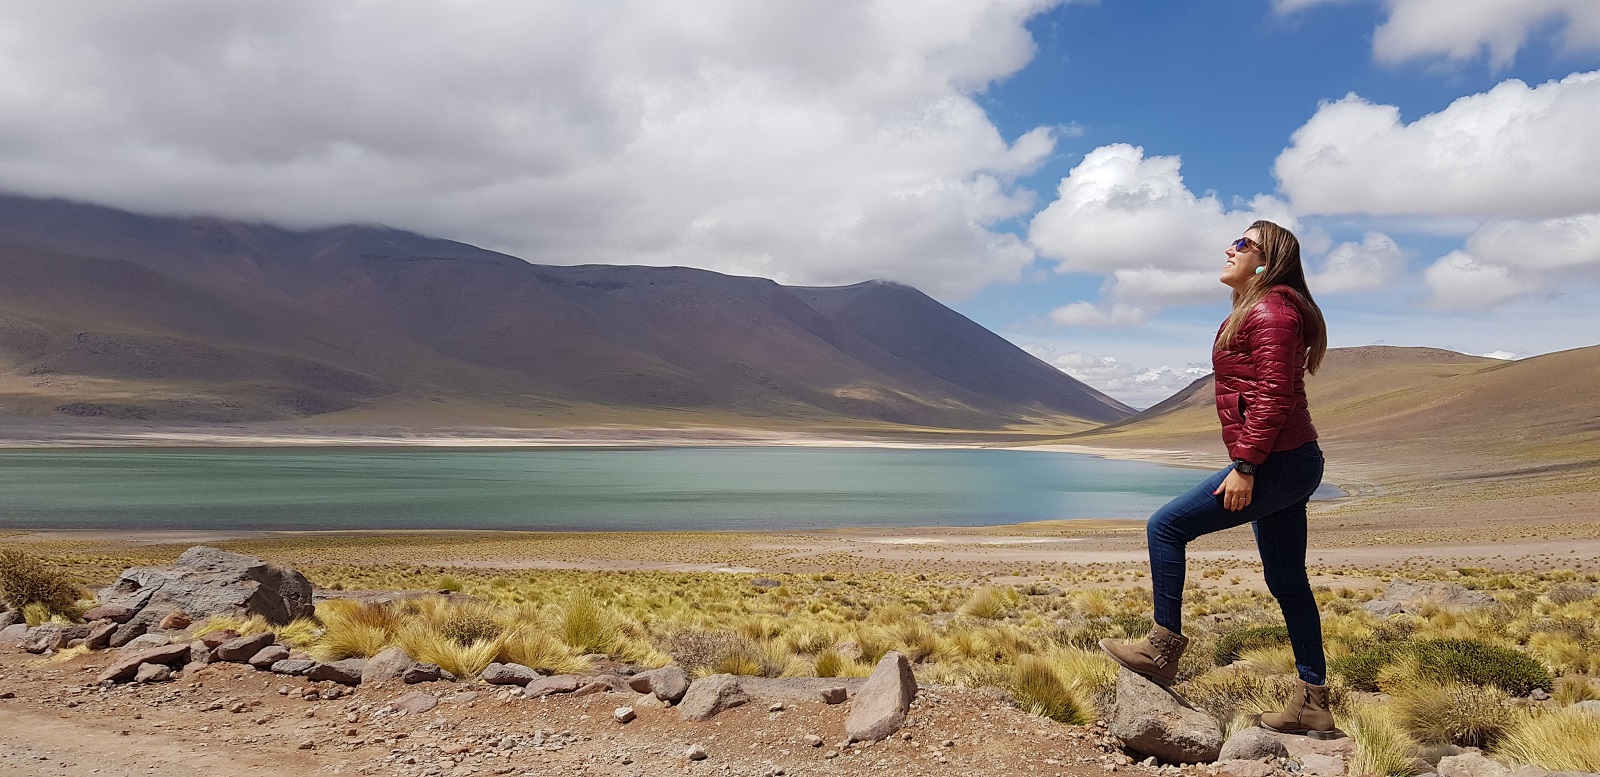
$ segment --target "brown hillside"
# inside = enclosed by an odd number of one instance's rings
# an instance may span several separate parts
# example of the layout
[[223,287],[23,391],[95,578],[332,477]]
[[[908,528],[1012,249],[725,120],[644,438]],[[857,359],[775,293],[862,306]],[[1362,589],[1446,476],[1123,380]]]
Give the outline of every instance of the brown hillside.
[[467,245],[378,227],[348,226],[302,232],[214,219],[155,218],[61,201],[0,196],[0,416],[46,421],[86,417],[163,422],[283,421],[298,425],[486,425],[536,428],[573,425],[766,426],[800,429],[1074,430],[1125,417],[1131,410],[1038,360],[914,289],[880,282],[839,289],[789,288],[770,281],[682,268],[539,265]]

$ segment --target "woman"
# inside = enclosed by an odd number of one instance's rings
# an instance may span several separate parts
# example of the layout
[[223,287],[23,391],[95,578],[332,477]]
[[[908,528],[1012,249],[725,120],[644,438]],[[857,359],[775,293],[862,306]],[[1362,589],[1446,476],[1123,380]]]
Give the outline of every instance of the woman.
[[1229,249],[1220,280],[1233,289],[1233,310],[1220,329],[1213,350],[1217,408],[1227,449],[1234,463],[1160,509],[1149,521],[1147,530],[1154,594],[1154,629],[1142,643],[1128,644],[1104,640],[1099,644],[1123,666],[1164,686],[1172,684],[1188,641],[1181,633],[1181,598],[1184,584],[1186,544],[1198,537],[1249,522],[1253,526],[1269,590],[1280,604],[1297,665],[1298,687],[1282,713],[1263,714],[1259,724],[1275,731],[1325,738],[1340,736],[1329,713],[1325,662],[1319,616],[1306,572],[1307,502],[1322,480],[1323,458],[1309,414],[1303,380],[1305,372],[1316,372],[1327,349],[1324,319],[1307,288],[1296,237],[1271,221],[1256,221]]

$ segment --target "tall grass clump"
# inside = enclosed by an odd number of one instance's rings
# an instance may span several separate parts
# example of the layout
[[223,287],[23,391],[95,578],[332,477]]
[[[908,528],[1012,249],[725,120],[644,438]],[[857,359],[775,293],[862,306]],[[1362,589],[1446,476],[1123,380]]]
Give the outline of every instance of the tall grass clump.
[[1003,618],[1012,604],[1004,591],[993,587],[984,587],[977,590],[959,609],[960,614],[970,617],[987,620]]
[[1074,684],[1063,679],[1049,662],[1037,655],[1025,655],[1020,658],[1013,672],[1010,691],[1020,704],[1031,713],[1072,725],[1086,725],[1093,722],[1093,708],[1084,697],[1083,691]]
[[1530,716],[1520,722],[1505,735],[1497,749],[1499,754],[1511,760],[1556,772],[1600,772],[1600,714],[1579,708],[1565,707]]
[[1414,737],[1423,743],[1448,743],[1464,747],[1492,748],[1516,725],[1518,713],[1507,705],[1507,696],[1497,688],[1456,683],[1438,684],[1419,679],[1396,689],[1391,702],[1391,708],[1396,719]]
[[80,590],[65,573],[53,568],[37,557],[18,548],[0,549],[0,599],[10,608],[25,610],[30,605],[38,605],[53,614],[77,615],[75,604],[80,597]]
[[619,627],[611,615],[597,599],[587,594],[578,594],[569,599],[561,606],[557,619],[558,633],[570,648],[580,653],[605,653],[621,635]]
[[392,643],[402,623],[402,618],[391,605],[359,602],[353,600],[333,599],[317,604],[316,616],[323,626],[323,632],[307,650],[317,660],[330,661],[351,658],[368,658],[380,652]]
[[1387,708],[1379,705],[1357,705],[1340,718],[1339,725],[1356,743],[1355,754],[1348,768],[1348,773],[1362,775],[1379,775],[1387,777],[1410,777],[1415,771],[1415,756],[1417,744],[1407,731],[1394,718]]

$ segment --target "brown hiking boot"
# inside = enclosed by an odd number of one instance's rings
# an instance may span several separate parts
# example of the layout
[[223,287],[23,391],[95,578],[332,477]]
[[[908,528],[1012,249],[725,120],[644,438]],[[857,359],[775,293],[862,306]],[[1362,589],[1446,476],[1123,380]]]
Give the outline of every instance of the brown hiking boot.
[[1334,739],[1346,736],[1335,727],[1333,716],[1329,710],[1328,696],[1329,690],[1327,685],[1312,685],[1297,678],[1297,686],[1282,713],[1264,713],[1259,720],[1259,725],[1263,728],[1281,733],[1303,735],[1316,739]]
[[1124,643],[1106,639],[1100,640],[1099,646],[1124,667],[1151,680],[1163,687],[1169,687],[1175,680],[1179,661],[1190,641],[1185,637],[1156,625],[1145,639],[1138,643]]

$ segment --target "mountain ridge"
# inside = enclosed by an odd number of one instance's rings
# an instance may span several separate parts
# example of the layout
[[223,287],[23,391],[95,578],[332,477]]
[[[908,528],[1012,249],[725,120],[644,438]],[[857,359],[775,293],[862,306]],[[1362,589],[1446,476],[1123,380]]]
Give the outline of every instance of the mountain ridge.
[[765,419],[798,424],[987,430],[1034,428],[1067,431],[1121,418],[1134,411],[1057,370],[911,287],[880,281],[841,287],[796,287],[689,268],[542,265],[457,242],[374,226],[346,225],[303,231],[211,218],[152,217],[66,201],[0,196],[0,269],[11,282],[0,288],[0,415],[29,418],[87,417],[150,422],[338,421],[341,413],[365,414],[420,404],[457,408],[464,422],[478,413],[535,427],[608,420],[609,411],[656,413],[680,423]]

